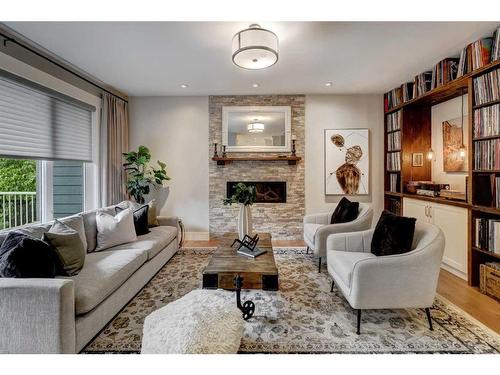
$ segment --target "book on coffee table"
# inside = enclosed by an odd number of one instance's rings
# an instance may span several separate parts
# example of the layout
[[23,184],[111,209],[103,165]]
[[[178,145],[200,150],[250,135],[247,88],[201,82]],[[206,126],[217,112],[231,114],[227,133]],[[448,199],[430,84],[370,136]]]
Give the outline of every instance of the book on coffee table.
[[267,252],[267,250],[256,247],[252,250],[244,246],[241,247],[241,248],[237,250],[237,253],[245,256],[254,258]]

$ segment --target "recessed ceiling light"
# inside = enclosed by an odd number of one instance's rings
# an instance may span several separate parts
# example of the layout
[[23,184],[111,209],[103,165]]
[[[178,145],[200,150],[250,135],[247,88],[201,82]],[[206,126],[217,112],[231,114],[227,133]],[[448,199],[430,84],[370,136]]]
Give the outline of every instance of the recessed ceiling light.
[[327,87],[331,87],[332,86],[332,82],[326,82],[325,85]]
[[257,83],[253,83],[252,86],[252,87],[257,88],[261,85]]
[[186,88],[189,86],[186,84],[181,84],[180,87],[182,88]]

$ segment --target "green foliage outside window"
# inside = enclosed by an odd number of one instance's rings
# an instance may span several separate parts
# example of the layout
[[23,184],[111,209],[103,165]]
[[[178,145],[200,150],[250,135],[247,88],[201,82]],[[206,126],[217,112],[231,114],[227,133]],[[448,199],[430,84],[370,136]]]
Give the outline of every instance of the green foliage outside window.
[[8,159],[0,158],[0,192],[36,192],[36,161],[32,160]]

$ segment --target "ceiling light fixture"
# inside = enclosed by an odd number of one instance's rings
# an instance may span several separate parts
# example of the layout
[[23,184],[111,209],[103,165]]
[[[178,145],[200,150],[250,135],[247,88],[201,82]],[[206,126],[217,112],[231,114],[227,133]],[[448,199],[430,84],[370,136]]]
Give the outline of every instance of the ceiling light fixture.
[[332,82],[326,82],[325,85],[327,87],[331,87],[332,86]]
[[267,68],[275,64],[278,60],[278,36],[269,30],[261,28],[259,24],[252,24],[247,28],[235,34],[232,43],[232,59],[234,64],[242,68],[254,70]]
[[253,133],[263,132],[265,128],[265,125],[262,123],[257,121],[257,119],[254,119],[254,122],[251,123],[247,125],[247,128],[248,132]]
[[251,87],[257,88],[261,85],[257,83],[255,83],[251,85],[253,86]]
[[181,84],[180,87],[182,88],[186,88],[189,86],[186,84]]

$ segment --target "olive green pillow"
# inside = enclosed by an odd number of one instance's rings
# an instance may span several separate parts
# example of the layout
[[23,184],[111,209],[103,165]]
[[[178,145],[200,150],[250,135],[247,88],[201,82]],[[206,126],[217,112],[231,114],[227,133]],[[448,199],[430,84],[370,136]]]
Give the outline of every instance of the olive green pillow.
[[64,270],[68,276],[73,276],[78,274],[83,267],[85,261],[86,249],[80,236],[79,232],[56,219],[48,232],[44,233],[43,240],[54,247],[61,261]]

